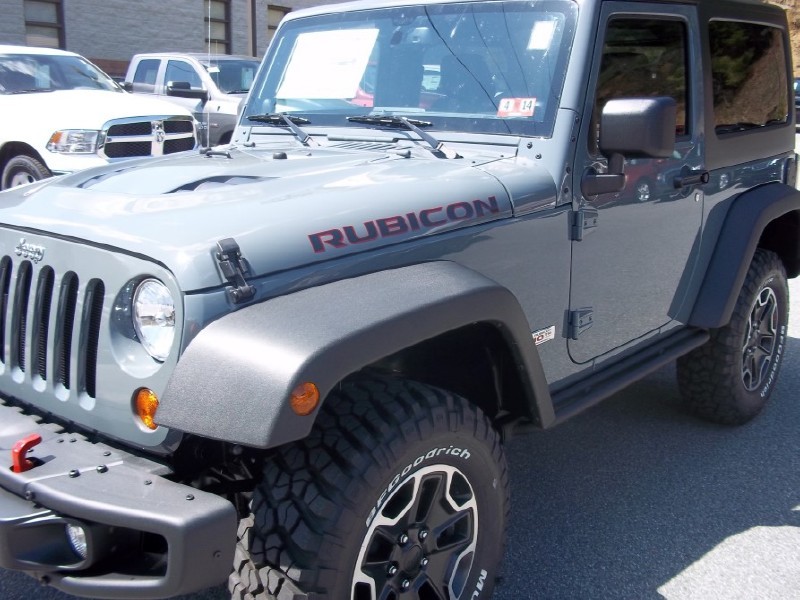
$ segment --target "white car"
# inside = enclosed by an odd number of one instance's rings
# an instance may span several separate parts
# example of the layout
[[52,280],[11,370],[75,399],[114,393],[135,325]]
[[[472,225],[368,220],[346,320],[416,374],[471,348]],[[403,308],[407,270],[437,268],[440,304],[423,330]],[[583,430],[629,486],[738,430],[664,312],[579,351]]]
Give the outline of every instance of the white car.
[[190,112],[172,103],[126,92],[100,69],[78,54],[53,49],[0,45],[0,190],[50,177],[129,158],[155,156],[192,149],[197,146],[196,122]]

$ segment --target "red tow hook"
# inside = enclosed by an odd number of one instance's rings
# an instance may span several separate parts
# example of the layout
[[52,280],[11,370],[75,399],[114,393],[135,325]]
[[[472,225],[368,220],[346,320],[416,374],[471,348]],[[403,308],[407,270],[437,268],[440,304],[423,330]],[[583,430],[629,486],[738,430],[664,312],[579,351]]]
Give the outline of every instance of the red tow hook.
[[42,441],[41,435],[34,433],[16,442],[12,448],[11,452],[12,458],[12,471],[16,473],[21,473],[30,470],[36,466],[35,462],[27,458],[27,452]]

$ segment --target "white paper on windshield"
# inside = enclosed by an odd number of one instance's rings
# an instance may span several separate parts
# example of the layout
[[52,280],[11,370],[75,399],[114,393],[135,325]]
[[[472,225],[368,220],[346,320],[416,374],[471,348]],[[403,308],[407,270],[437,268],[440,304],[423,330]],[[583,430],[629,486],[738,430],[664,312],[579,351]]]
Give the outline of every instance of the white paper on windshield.
[[276,94],[277,98],[286,99],[296,98],[319,99],[332,98],[347,99],[354,98],[362,79],[378,34],[378,29],[356,29],[302,33],[298,36],[283,79]]
[[530,50],[548,50],[552,42],[557,24],[555,20],[548,20],[544,21],[539,21],[535,22],[531,32],[527,49]]

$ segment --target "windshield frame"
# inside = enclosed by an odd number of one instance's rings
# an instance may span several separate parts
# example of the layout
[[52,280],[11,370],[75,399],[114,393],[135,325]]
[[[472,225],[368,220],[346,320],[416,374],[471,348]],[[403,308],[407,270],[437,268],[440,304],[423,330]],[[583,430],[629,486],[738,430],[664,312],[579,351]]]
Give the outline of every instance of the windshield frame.
[[[578,21],[578,4],[572,0],[499,0],[491,2],[446,2],[404,6],[387,6],[342,10],[331,8],[330,12],[302,15],[286,19],[279,28],[253,85],[242,118],[242,125],[259,127],[247,117],[278,112],[305,117],[315,126],[360,127],[365,125],[346,121],[347,117],[368,114],[396,115],[432,121],[431,130],[487,134],[541,137],[552,137]],[[458,112],[411,106],[375,106],[375,96],[364,93],[361,98],[320,100],[312,98],[293,98],[283,106],[277,96],[302,34],[313,32],[368,30],[371,26],[379,30],[368,66],[374,67],[375,48],[382,42],[387,49],[386,32],[390,24],[395,27],[394,36],[405,25],[406,31],[423,29],[418,23],[431,24],[424,29],[434,30],[429,47],[439,47],[456,54],[449,42],[456,37],[445,38],[439,29],[449,22],[455,22],[466,30],[468,23],[484,46],[483,57],[494,64],[492,79],[505,77],[506,72],[498,68],[499,35],[489,39],[484,33],[492,19],[508,26],[511,17],[521,15],[534,24],[545,19],[558,19],[557,35],[552,44],[544,49],[542,64],[550,78],[549,86],[531,114],[501,112],[498,105],[503,98],[493,98],[497,112]],[[508,63],[522,75],[517,77],[532,89],[527,77],[537,74],[526,71],[519,59],[519,43],[512,52],[518,64]],[[443,66],[423,64],[424,88],[436,80],[436,70]],[[526,36],[533,40],[533,31],[524,27],[514,34],[524,47]],[[527,46],[520,49],[531,54],[538,49],[528,40]],[[371,88],[363,78],[358,91]],[[512,100],[528,100],[514,96],[528,94],[512,94]],[[464,66],[463,55],[455,58]]]

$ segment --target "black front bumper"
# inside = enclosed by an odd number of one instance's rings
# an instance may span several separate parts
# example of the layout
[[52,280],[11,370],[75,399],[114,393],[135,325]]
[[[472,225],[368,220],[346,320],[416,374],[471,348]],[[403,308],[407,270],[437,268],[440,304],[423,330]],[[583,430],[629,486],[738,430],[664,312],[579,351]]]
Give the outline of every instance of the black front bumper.
[[[164,466],[105,444],[93,443],[78,435],[68,433],[55,426],[43,423],[0,401],[0,568],[23,571],[65,592],[80,596],[110,598],[163,598],[195,591],[224,582],[231,569],[236,538],[237,518],[233,505],[224,498],[164,479]],[[24,473],[12,473],[11,449],[15,443],[31,433],[41,434],[43,441],[28,454],[38,465]],[[67,525],[81,525],[90,541],[85,559],[72,552],[66,533]]]

